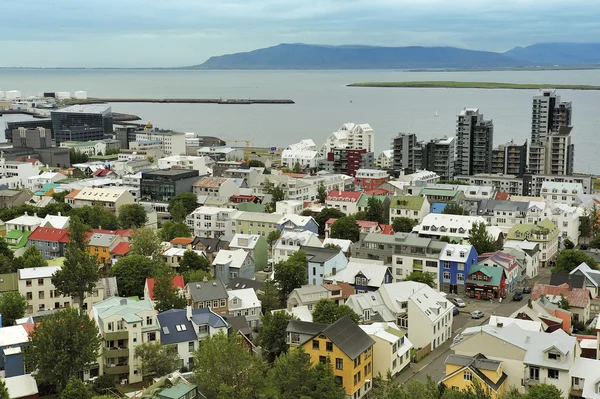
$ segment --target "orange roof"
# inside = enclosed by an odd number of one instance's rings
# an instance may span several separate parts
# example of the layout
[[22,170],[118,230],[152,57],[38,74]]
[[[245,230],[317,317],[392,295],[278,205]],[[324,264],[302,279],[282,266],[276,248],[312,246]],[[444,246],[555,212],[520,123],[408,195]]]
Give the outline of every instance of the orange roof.
[[65,198],[74,199],[81,190],[74,190],[72,191],[68,194],[67,194]]
[[394,235],[394,233],[392,225],[384,224],[380,224],[380,226],[382,230],[381,234],[388,235]]
[[584,308],[588,306],[591,298],[591,294],[589,290],[584,288],[570,288],[568,284],[566,283],[556,286],[544,284],[535,284],[531,294],[531,299],[535,300],[543,296],[563,296],[568,300],[569,306],[574,307]]
[[[177,288],[184,289],[185,286],[183,276],[179,275],[173,277],[173,282],[172,287]],[[153,278],[146,278],[146,283],[148,287],[148,291],[150,299],[154,300],[153,290],[154,288],[155,283],[155,279]]]
[[362,192],[341,191],[335,190],[333,190],[328,193],[326,200],[331,201],[343,201],[347,199],[351,202],[357,202],[360,198],[362,194]]
[[341,291],[341,295],[343,299],[346,299],[351,295],[355,293],[355,290],[353,286],[346,282],[337,282],[334,284],[323,284],[324,287],[330,291],[333,291],[338,289]]
[[509,200],[510,196],[510,194],[506,192],[502,192],[500,191],[498,192],[497,192],[494,199],[497,200]]
[[21,325],[28,334],[29,335],[34,331],[36,323],[26,323]]
[[123,256],[127,254],[129,252],[130,248],[130,243],[126,242],[123,241],[116,245],[111,252],[113,254]]
[[178,237],[173,239],[169,242],[172,244],[176,244],[185,245],[190,244],[193,242],[193,238],[189,237]]

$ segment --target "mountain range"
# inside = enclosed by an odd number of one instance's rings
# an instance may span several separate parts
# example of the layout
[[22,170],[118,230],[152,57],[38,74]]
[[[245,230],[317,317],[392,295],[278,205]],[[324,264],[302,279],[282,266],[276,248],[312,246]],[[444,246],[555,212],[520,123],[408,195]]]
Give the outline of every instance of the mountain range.
[[501,68],[562,65],[567,66],[600,64],[600,44],[588,43],[544,43],[523,47],[516,47],[504,53],[470,50],[453,47],[388,47],[349,45],[333,46],[296,43],[284,43],[274,46],[250,51],[211,57],[205,62],[191,68],[204,69],[400,69],[423,68]]

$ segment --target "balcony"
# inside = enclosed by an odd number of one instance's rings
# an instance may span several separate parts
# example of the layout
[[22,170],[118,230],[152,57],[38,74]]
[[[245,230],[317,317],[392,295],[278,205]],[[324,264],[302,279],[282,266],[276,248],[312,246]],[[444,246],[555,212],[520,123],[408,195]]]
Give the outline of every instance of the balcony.
[[118,331],[114,332],[105,332],[104,337],[104,339],[108,341],[115,340],[126,340],[129,338],[128,333],[128,331]]
[[104,373],[107,374],[113,375],[122,374],[129,374],[129,365],[111,365],[105,364],[104,367]]
[[129,355],[129,349],[127,348],[105,348],[103,352],[103,356],[106,358],[111,358],[128,357]]

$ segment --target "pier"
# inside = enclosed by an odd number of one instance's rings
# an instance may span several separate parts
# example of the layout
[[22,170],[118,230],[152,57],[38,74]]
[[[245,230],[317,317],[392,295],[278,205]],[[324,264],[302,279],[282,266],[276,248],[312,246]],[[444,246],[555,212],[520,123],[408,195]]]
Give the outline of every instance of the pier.
[[162,99],[142,98],[89,98],[84,100],[68,100],[63,103],[66,105],[91,104],[110,103],[160,103],[183,104],[209,104],[232,105],[261,104],[294,104],[295,102],[289,99],[225,99],[221,98],[215,99],[179,98],[166,98]]

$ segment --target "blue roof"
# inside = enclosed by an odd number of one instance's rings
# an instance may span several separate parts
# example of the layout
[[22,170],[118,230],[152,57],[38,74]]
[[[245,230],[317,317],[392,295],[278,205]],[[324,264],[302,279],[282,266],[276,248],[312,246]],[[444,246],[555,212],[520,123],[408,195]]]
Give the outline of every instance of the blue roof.
[[[160,339],[162,344],[170,344],[193,341],[198,339],[192,322],[187,319],[186,310],[182,309],[172,309],[157,315],[158,320],[161,327],[160,332]],[[204,309],[196,309],[192,310],[192,319],[196,325],[201,325],[208,324],[214,328],[225,327],[227,326],[223,319],[205,307]]]

